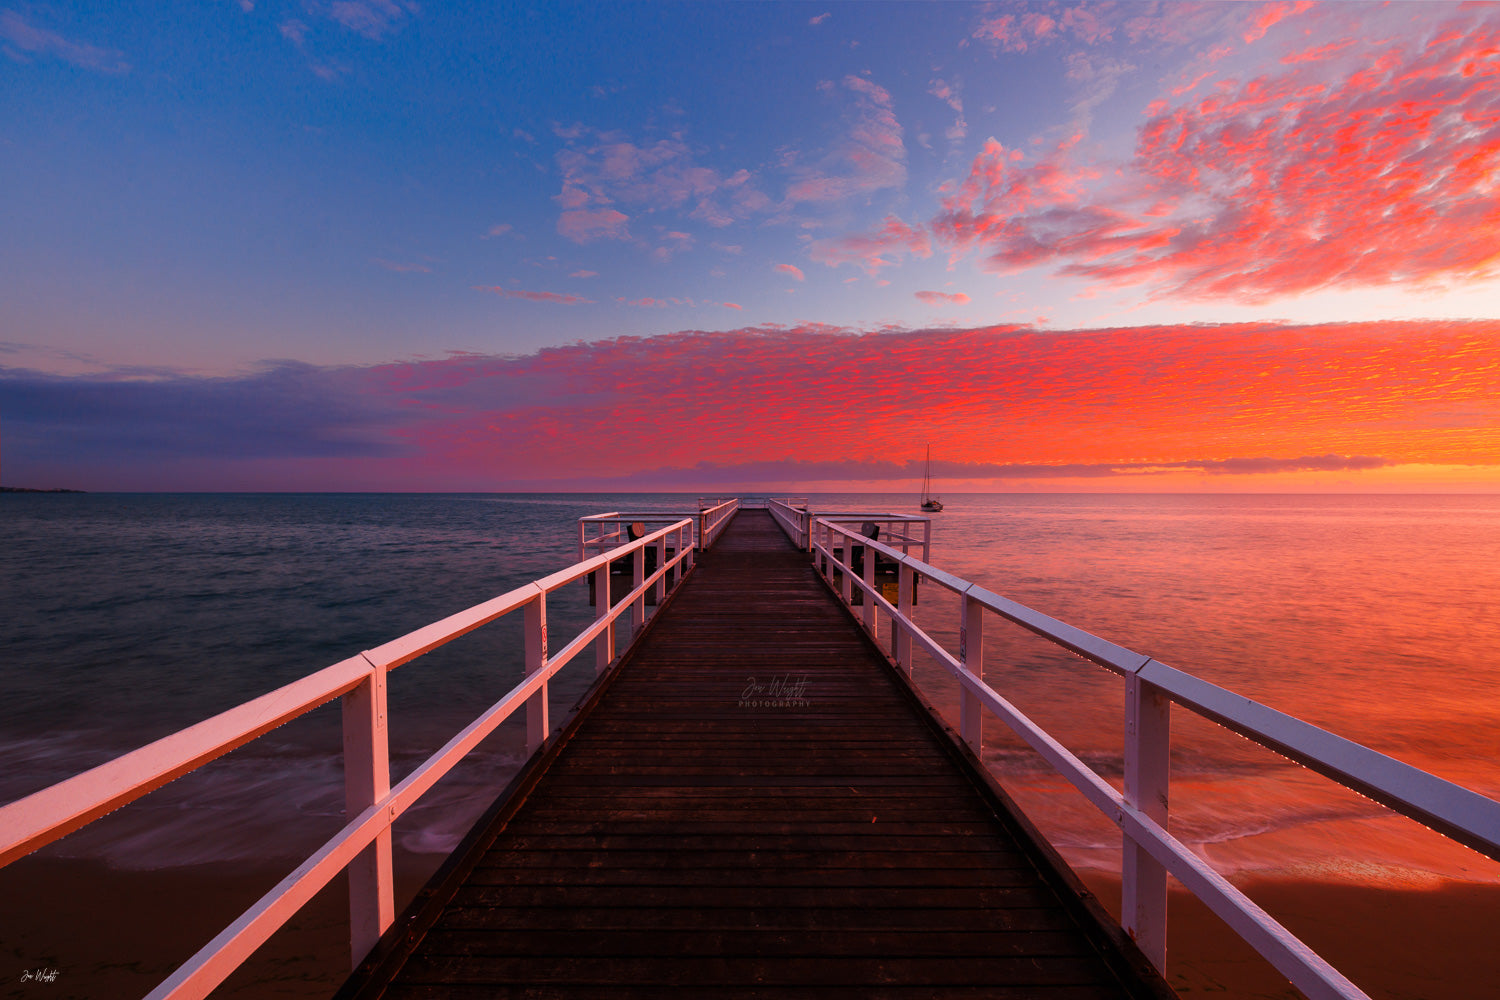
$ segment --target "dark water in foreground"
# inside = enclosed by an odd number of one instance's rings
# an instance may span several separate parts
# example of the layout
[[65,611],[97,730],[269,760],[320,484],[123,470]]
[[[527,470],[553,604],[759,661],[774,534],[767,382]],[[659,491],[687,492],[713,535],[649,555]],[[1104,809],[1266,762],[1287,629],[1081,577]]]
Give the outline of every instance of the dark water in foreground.
[[[694,497],[595,495],[8,495],[0,506],[0,802],[18,797],[341,659],[573,562],[579,516],[610,509],[691,506]],[[953,496],[935,520],[933,562],[1016,600],[1485,793],[1500,797],[1500,498],[1464,496],[992,496]],[[1174,713],[1173,830],[1224,870],[1373,883],[1500,882],[1500,868],[1180,710]],[[131,868],[302,857],[340,826],[342,799],[337,707],[317,711],[47,850]],[[1119,780],[1122,685],[1114,676],[994,623],[987,637],[988,680],[1111,780]],[[397,671],[392,678],[392,757],[398,779],[521,677],[519,623],[501,622]],[[1117,870],[1117,834],[1022,748],[990,726],[985,756],[1076,866]],[[448,850],[521,759],[521,733],[507,727],[397,828],[402,851],[434,855]],[[554,650],[592,615],[577,589],[550,599]],[[924,589],[919,615],[944,641],[956,646],[957,603]],[[814,496],[814,507],[916,511],[910,495]],[[554,690],[554,719],[577,699],[593,675],[584,663]],[[954,691],[936,669],[918,667],[918,679],[944,708]]]

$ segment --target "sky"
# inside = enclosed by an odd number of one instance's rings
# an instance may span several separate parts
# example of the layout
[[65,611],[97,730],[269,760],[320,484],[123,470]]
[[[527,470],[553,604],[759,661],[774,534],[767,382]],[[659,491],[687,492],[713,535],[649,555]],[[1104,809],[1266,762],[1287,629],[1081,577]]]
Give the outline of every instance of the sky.
[[101,490],[916,490],[926,448],[944,491],[1500,491],[1500,4],[1420,2],[626,3],[459,5],[403,0],[213,0],[98,3],[0,0],[0,485]]

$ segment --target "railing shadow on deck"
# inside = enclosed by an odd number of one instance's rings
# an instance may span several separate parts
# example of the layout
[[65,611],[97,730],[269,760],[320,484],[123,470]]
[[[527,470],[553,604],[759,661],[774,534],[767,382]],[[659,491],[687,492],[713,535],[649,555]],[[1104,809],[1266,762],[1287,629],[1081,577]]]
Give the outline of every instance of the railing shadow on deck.
[[[1167,831],[1170,704],[1178,704],[1493,859],[1500,860],[1500,803],[1167,665],[1049,617],[944,571],[896,546],[880,543],[843,518],[820,517],[790,503],[771,501],[772,512],[792,542],[809,553],[819,573],[899,670],[912,674],[915,651],[924,652],[959,682],[959,737],[978,753],[982,743],[982,712],[987,709],[1027,743],[1122,831],[1122,924],[1154,965],[1165,969],[1167,874],[1172,874],[1311,1000],[1369,1000],[1368,996]],[[983,681],[983,638],[987,611],[1125,678],[1123,794]],[[956,657],[914,622],[912,608],[917,579],[949,590],[960,598],[959,651]],[[890,601],[874,581],[876,561],[867,552],[898,568],[897,600]],[[881,617],[890,625],[882,642]]]
[[[644,627],[648,592],[653,591],[658,605],[685,580],[696,555],[720,536],[740,505],[731,499],[691,514],[649,515],[661,527],[626,541],[626,526],[642,516],[603,515],[601,523],[614,524],[614,536],[592,540],[595,553],[569,567],[340,662],[167,737],[0,808],[0,868],[40,848],[336,698],[341,696],[347,824],[334,836],[153,990],[147,1000],[183,1000],[207,996],[342,870],[349,869],[352,966],[357,966],[395,919],[391,832],[393,824],[490,733],[525,706],[528,756],[544,744],[550,731],[548,681],[592,643],[597,675],[616,660],[616,622],[629,611],[632,638]],[[516,610],[524,614],[525,678],[393,788],[390,782],[386,689],[388,672]],[[610,564],[627,559],[634,569],[630,589],[617,600],[597,600],[595,620],[555,654],[548,650],[547,595],[566,585],[590,577],[598,594],[609,595]],[[656,553],[654,572],[646,572],[646,549]]]

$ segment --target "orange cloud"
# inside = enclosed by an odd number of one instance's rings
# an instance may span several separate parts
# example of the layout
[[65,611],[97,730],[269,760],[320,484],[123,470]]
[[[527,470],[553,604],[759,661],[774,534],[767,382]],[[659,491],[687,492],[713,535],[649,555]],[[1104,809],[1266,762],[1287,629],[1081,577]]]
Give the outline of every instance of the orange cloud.
[[[301,478],[252,483],[303,488],[482,489],[667,483],[890,482],[911,477],[916,443],[930,441],[947,479],[999,485],[1062,480],[1094,489],[1179,488],[1188,483],[1284,482],[1304,489],[1328,478],[1420,486],[1422,479],[1500,488],[1500,320],[1302,325],[1247,324],[1048,331],[1016,327],[859,333],[830,327],[760,327],[570,344],[519,357],[469,355],[365,368],[293,366],[236,378],[69,378],[0,369],[0,399],[7,421],[6,457],[13,474],[115,489],[169,474],[176,488],[209,488],[295,466]],[[213,412],[215,420],[183,422],[182,412]]]
[[[756,463],[890,463],[895,476],[916,439],[928,440],[946,460],[997,476],[1020,467],[1103,467],[1113,475],[1156,468],[1246,474],[1409,464],[1490,464],[1500,451],[1500,321],[1287,326],[1253,324],[1047,332],[1013,328],[856,334],[836,330],[755,328],[718,334],[693,332],[549,349],[464,382],[465,399],[493,398],[494,407],[411,429],[412,443],[447,466],[535,468],[537,476],[626,476],[643,468],[690,470],[706,462],[725,469]],[[545,379],[544,403],[511,406],[505,388],[517,380]],[[423,366],[442,370],[458,363],[432,362]]]

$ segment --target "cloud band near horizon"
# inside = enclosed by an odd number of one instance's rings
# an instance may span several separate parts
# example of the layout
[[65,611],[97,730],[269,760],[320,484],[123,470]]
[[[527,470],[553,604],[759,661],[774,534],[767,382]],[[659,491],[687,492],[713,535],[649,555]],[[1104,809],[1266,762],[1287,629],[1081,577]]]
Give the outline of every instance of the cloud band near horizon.
[[362,367],[282,363],[240,376],[56,375],[0,368],[5,485],[122,489],[495,490],[775,482],[898,482],[918,475],[911,461],[930,442],[944,478],[981,482],[1084,480],[1096,486],[1169,474],[1226,478],[1312,472],[1347,474],[1406,465],[1492,466],[1500,483],[1500,320],[1296,325],[1252,324],[1047,331],[1010,327],[865,333],[815,326],[684,332],[555,347],[520,357],[472,355]]

